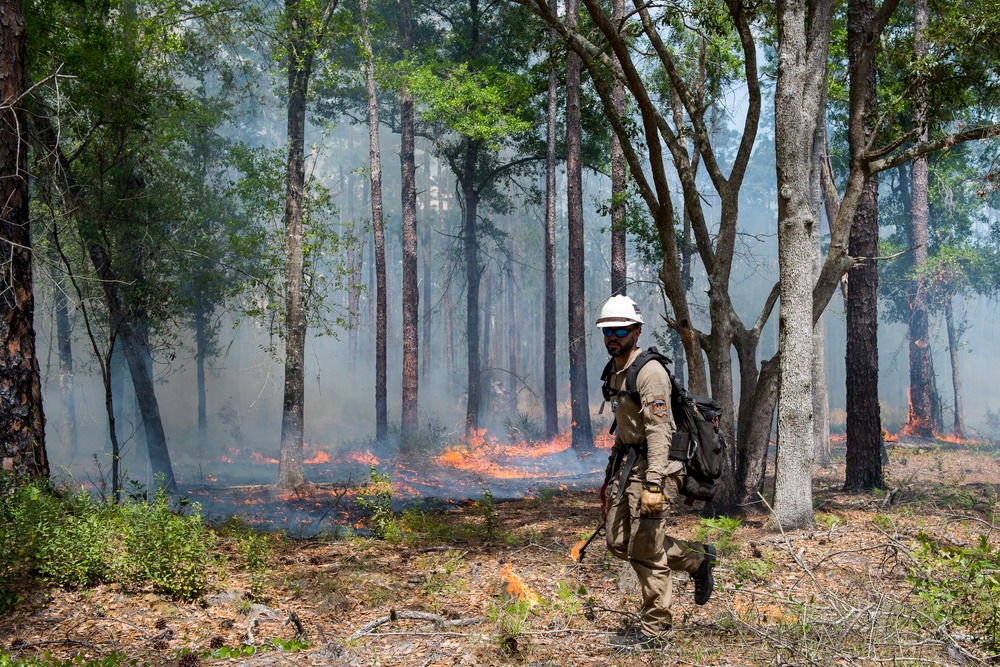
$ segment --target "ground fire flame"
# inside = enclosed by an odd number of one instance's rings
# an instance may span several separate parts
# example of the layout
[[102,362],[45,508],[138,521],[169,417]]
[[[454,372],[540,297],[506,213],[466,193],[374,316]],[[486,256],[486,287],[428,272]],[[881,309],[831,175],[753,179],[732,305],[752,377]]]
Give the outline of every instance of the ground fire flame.
[[[572,449],[569,430],[550,440],[534,442],[521,438],[502,438],[480,430],[435,453],[361,449],[347,450],[334,444],[306,443],[302,462],[313,487],[300,493],[278,493],[272,488],[278,463],[278,452],[230,448],[213,460],[202,461],[192,468],[176,465],[177,480],[191,499],[200,502],[207,517],[220,517],[235,513],[251,524],[308,532],[318,528],[318,524],[359,527],[354,500],[372,474],[373,469],[391,479],[392,501],[397,507],[418,498],[448,503],[462,503],[482,497],[487,491],[495,500],[529,497],[544,489],[578,489],[594,487],[604,466],[606,454],[599,449],[580,453]],[[610,438],[605,438],[597,446],[610,447]]]
[[506,590],[512,600],[524,601],[532,608],[540,603],[540,597],[529,587],[522,581],[518,575],[513,572],[511,563],[507,562],[501,570],[501,577],[506,583]]

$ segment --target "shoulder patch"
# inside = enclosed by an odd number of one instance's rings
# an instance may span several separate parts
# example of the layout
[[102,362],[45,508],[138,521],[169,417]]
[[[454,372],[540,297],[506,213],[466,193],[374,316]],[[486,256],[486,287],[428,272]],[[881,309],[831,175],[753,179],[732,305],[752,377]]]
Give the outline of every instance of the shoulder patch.
[[659,418],[666,417],[668,410],[668,405],[665,399],[654,399],[650,404],[650,409],[653,415]]

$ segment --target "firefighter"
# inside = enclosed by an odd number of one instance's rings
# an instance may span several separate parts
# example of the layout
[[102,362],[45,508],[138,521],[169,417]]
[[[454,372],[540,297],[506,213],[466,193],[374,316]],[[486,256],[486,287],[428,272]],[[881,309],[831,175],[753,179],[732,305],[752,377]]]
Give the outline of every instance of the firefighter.
[[708,603],[714,584],[712,570],[717,552],[713,546],[688,543],[666,535],[666,523],[670,507],[684,483],[685,469],[684,462],[668,459],[674,425],[671,411],[671,379],[661,363],[645,363],[635,379],[640,399],[638,404],[624,391],[627,369],[642,351],[637,344],[643,322],[640,309],[630,298],[617,294],[603,303],[597,322],[611,358],[608,396],[616,421],[615,439],[605,475],[606,544],[615,557],[628,560],[637,575],[642,597],[641,625],[611,639],[613,646],[646,650],[660,648],[666,644],[666,634],[671,628],[672,570],[689,572],[694,582],[696,605]]

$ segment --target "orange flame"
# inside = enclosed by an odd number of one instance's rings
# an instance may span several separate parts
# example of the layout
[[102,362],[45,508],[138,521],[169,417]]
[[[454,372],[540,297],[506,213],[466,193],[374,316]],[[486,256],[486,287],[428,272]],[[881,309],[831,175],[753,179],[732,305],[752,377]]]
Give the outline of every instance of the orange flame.
[[259,452],[251,452],[250,459],[255,463],[279,464],[278,460],[269,457],[265,457]]
[[501,571],[501,577],[507,582],[506,591],[515,599],[527,602],[531,608],[541,603],[540,597],[517,576],[512,570],[510,561],[504,565]]
[[329,463],[330,459],[329,455],[323,450],[318,450],[313,458],[308,459],[303,461],[304,464],[314,464]]
[[571,549],[571,560],[578,562],[580,559],[580,552],[583,547],[586,543],[586,540],[581,540]]

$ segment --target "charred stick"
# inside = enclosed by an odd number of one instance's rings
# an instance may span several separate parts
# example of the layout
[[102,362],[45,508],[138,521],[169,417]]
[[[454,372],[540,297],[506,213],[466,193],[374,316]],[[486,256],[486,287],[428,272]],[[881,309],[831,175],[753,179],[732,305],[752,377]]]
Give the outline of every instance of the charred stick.
[[299,616],[294,610],[289,613],[288,623],[293,625],[296,629],[297,636],[301,637],[304,636],[305,632],[303,625]]

